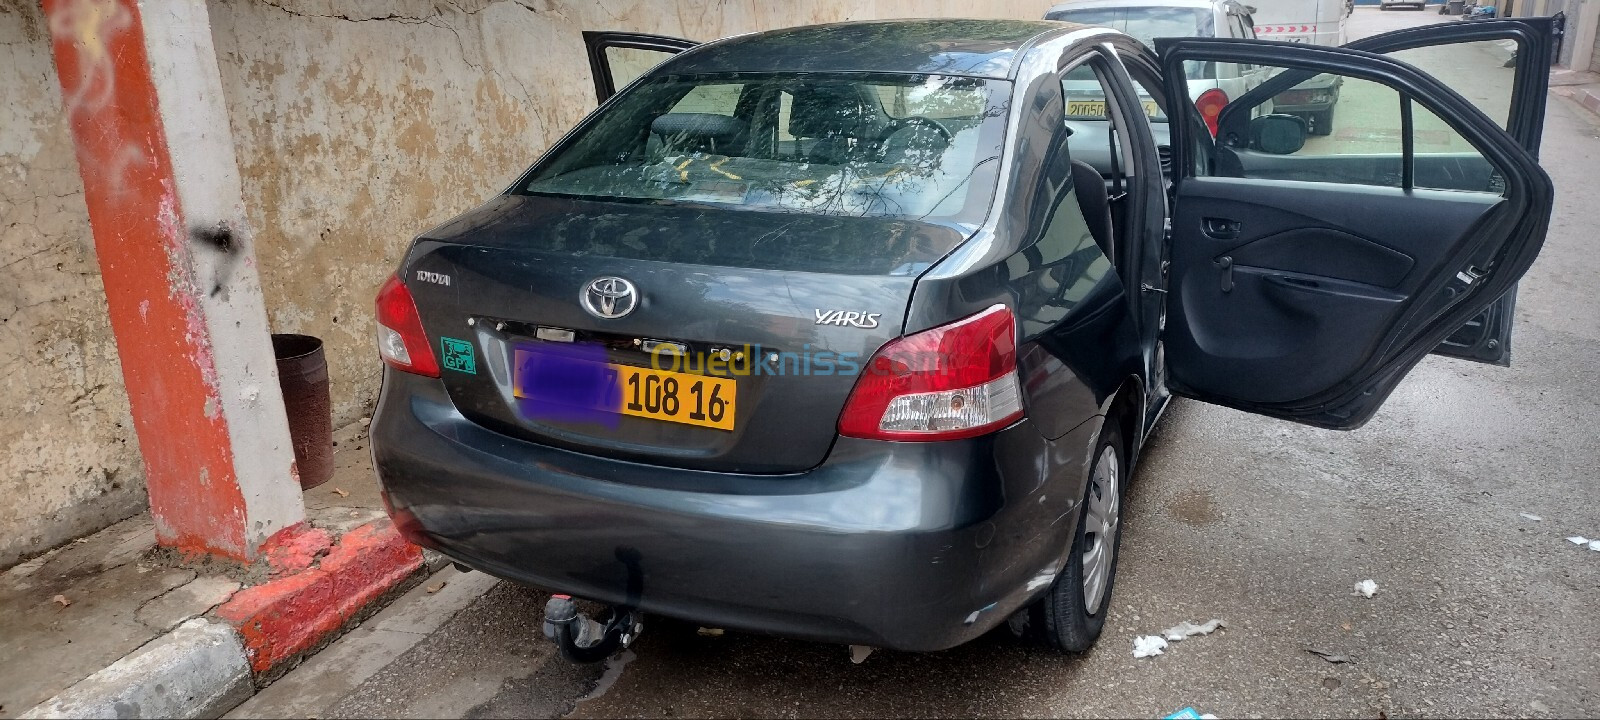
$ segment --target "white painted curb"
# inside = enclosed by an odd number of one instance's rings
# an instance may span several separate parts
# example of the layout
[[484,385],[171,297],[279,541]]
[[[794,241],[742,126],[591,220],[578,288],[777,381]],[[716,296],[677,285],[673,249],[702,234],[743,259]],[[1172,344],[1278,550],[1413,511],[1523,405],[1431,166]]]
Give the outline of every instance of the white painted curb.
[[240,639],[230,626],[198,618],[181,623],[178,627],[63,691],[57,696],[23,713],[20,718],[217,718],[253,695],[255,688]]

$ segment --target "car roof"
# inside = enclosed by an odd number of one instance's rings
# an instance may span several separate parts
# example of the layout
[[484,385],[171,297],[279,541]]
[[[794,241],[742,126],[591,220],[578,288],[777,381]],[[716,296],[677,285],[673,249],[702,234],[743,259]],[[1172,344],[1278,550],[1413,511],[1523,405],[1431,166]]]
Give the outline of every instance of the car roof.
[[737,36],[699,46],[672,58],[654,71],[654,75],[738,72],[868,72],[960,75],[1007,79],[1017,56],[1041,37],[1086,28],[1068,23],[1037,20],[925,19],[851,22],[797,27]]

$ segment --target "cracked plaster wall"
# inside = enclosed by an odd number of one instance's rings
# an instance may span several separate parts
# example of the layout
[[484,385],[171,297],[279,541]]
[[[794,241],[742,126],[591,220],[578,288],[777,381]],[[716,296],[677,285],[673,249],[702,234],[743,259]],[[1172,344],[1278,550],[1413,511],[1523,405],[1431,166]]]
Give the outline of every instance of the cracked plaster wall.
[[129,516],[146,507],[143,474],[109,320],[77,163],[65,116],[45,20],[35,0],[0,0],[0,157],[0,383],[0,523],[0,568]]
[[739,33],[813,23],[892,17],[965,16],[1041,18],[1049,0],[991,0],[981,3],[940,0],[797,0],[792,2],[693,0],[398,0],[373,5],[349,0],[211,0],[210,11],[270,316],[274,331],[306,333],[324,338],[330,365],[336,427],[371,412],[379,380],[371,301],[412,236],[496,194],[594,106],[593,87],[580,34],[584,30],[627,30],[706,40]]
[[[594,105],[581,30],[630,30],[706,40],[738,33],[811,23],[892,17],[951,16],[1040,17],[1049,0],[798,0],[794,2],[694,0],[390,0],[213,0],[208,7],[273,331],[315,334],[327,342],[336,426],[369,414],[380,378],[372,339],[371,300],[413,235],[475,205],[501,189]],[[143,470],[134,435],[46,26],[36,0],[0,0],[0,192],[0,442],[0,568],[136,513],[145,507]]]

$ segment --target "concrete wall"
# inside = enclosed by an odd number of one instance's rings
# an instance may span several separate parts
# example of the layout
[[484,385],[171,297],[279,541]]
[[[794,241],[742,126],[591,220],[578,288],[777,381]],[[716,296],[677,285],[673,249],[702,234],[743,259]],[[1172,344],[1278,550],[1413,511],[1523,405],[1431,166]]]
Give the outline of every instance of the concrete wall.
[[137,512],[145,506],[143,474],[111,331],[76,159],[65,118],[47,28],[36,0],[0,0],[0,135],[0,346],[0,568]]
[[[705,40],[750,31],[836,20],[936,16],[1040,17],[1050,0],[739,0],[392,0],[211,0],[212,28],[273,330],[314,334],[328,342],[336,426],[369,414],[379,379],[371,316],[372,297],[413,235],[478,203],[503,187],[594,105],[581,30],[632,30]],[[109,323],[75,155],[67,130],[46,26],[36,0],[0,0],[0,204],[0,474],[0,568],[137,512],[145,506],[143,473]]]
[[1591,72],[1600,73],[1600,0],[1587,0],[1578,22],[1569,36],[1576,50],[1568,66],[1580,69],[1586,68]]
[[580,34],[584,30],[629,30],[705,40],[756,30],[850,19],[941,16],[1042,17],[1050,0],[791,0],[576,0],[333,2],[326,0],[212,0],[211,14],[273,330],[317,335],[327,343],[336,427],[370,412],[379,378],[370,302],[413,235],[469,208],[502,189],[593,106],[593,87]]

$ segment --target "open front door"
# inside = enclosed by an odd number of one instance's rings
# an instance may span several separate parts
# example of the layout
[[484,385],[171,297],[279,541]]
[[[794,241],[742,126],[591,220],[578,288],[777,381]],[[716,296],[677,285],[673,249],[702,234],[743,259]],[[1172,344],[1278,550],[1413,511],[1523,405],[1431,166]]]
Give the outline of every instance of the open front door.
[[604,32],[584,31],[583,36],[594,80],[598,103],[603,103],[622,88],[669,57],[699,44],[693,41],[663,36],[625,32]]
[[[1176,172],[1166,342],[1170,387],[1180,395],[1323,427],[1350,429],[1369,420],[1399,381],[1428,352],[1507,293],[1531,264],[1544,240],[1554,190],[1529,149],[1463,96],[1406,63],[1349,49],[1262,42],[1191,38],[1157,40],[1171,107],[1194,108],[1182,71],[1184,61],[1251,63],[1269,68],[1274,77],[1221,109],[1215,142],[1198,122],[1171,122]],[[1340,78],[1339,121],[1330,135],[1309,137],[1304,119],[1287,115],[1252,117],[1254,109],[1318,73]]]
[[[1551,18],[1505,18],[1467,23],[1443,23],[1395,31],[1349,43],[1345,47],[1386,55],[1412,65],[1452,88],[1497,122],[1533,156],[1538,158],[1548,87],[1548,65],[1545,59],[1551,57]],[[1477,361],[1509,366],[1516,290],[1514,286],[1489,308],[1450,335],[1432,352]]]

